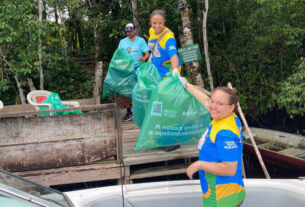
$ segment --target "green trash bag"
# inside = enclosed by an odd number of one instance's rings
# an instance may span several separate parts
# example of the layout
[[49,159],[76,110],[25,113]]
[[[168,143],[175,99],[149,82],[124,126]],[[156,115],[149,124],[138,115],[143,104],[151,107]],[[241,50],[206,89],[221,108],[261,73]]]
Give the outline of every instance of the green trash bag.
[[136,72],[137,78],[137,82],[132,92],[132,97],[133,117],[133,121],[139,126],[141,126],[144,119],[144,117],[151,95],[152,91],[162,79],[157,69],[153,64],[149,62],[145,62],[138,68]]
[[106,77],[104,81],[103,90],[103,99],[108,98],[116,94],[119,94],[129,98],[131,98],[132,94],[132,91],[136,83],[136,76],[134,68],[134,62],[131,56],[126,53],[123,49],[117,49],[114,54],[110,63]]
[[[51,105],[51,109],[59,109],[68,108],[71,106],[65,106],[63,105],[59,96],[58,93],[51,93],[42,103],[52,104]],[[62,115],[75,114],[79,114],[83,112],[79,110],[70,110],[72,111],[54,112],[53,113],[54,116]],[[50,116],[50,113],[39,113],[38,116]],[[50,108],[46,107],[39,107],[39,110],[47,110]]]
[[179,80],[177,75],[173,76],[169,75],[167,79],[162,80],[152,92],[152,93],[148,107],[141,129],[138,141],[134,150],[140,150],[149,149],[174,145],[178,145],[197,144],[200,137],[206,130],[210,122],[210,115],[206,108],[199,102],[188,92],[184,89]]

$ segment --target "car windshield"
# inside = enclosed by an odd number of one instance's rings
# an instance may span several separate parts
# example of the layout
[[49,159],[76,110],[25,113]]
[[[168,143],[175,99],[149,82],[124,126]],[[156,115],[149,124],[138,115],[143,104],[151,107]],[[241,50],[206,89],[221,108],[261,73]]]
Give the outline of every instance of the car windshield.
[[53,189],[45,187],[27,180],[4,171],[0,169],[0,190],[1,198],[8,198],[28,201],[35,204],[34,206],[38,205],[39,206],[66,207],[70,207],[69,203],[65,197],[62,193]]

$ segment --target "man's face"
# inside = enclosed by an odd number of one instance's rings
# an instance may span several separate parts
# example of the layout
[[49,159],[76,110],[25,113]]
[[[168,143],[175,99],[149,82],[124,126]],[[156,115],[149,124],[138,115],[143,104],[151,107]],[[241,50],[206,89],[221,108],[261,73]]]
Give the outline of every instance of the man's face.
[[127,36],[131,39],[132,38],[135,36],[136,32],[135,30],[130,31],[130,30],[126,31],[125,31]]

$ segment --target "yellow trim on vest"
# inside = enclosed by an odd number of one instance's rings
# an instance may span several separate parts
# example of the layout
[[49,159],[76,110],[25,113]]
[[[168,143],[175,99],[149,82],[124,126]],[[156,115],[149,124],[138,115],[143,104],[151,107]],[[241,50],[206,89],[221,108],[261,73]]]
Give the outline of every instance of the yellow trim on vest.
[[210,197],[211,193],[211,191],[210,187],[208,187],[208,191],[206,193],[202,193],[202,195],[205,199],[206,198]]
[[148,41],[150,41],[154,39],[158,40],[158,39],[164,32],[169,30],[171,32],[169,32],[164,35],[159,43],[160,47],[164,49],[165,49],[165,46],[168,39],[173,38],[174,38],[174,36],[173,32],[172,32],[166,27],[164,31],[160,34],[159,35],[155,35],[155,32],[153,28],[151,27],[149,30],[149,34],[150,36]]
[[216,200],[218,200],[231,195],[239,192],[243,190],[245,190],[245,188],[235,183],[229,183],[231,184],[226,184],[216,185]]
[[216,136],[219,131],[224,130],[229,130],[236,134],[240,139],[240,135],[239,130],[237,126],[235,121],[235,117],[238,117],[234,114],[233,114],[228,117],[224,119],[216,121],[217,120],[214,120],[211,122],[212,126],[210,134],[210,139],[214,144],[215,142]]
[[164,62],[163,61],[163,66],[164,66],[169,63],[171,63],[171,59],[168,60]]

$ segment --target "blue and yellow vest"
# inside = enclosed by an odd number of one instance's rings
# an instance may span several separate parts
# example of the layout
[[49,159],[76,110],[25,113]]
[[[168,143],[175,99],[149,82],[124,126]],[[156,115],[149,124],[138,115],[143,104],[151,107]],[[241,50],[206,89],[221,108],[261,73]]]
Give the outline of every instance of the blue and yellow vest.
[[[181,70],[180,65],[181,67],[181,63],[178,56],[176,45],[176,41],[174,37],[174,34],[167,28],[166,27],[162,34],[156,35],[155,36],[155,32],[153,28],[150,28],[149,32],[149,36],[148,45],[151,50],[154,47],[154,51],[152,51],[153,58],[152,59],[152,63],[156,66],[162,78],[166,77],[166,73],[170,72],[172,68],[171,67],[171,58],[175,55],[177,55],[179,62],[179,71]],[[165,31],[170,31],[166,33],[155,47],[154,46],[156,42],[157,42],[159,38]]]
[[241,158],[242,160],[243,140],[241,130],[241,123],[238,117],[234,113],[232,115],[224,119],[217,121],[213,120],[210,124],[206,132],[202,136],[198,143],[199,153],[199,160],[209,162],[231,162],[238,161],[236,172],[234,176],[222,176],[216,175],[199,170],[200,181],[203,194],[203,202],[205,207],[235,207],[245,199],[245,190],[242,178],[242,171],[241,169],[242,165]]

